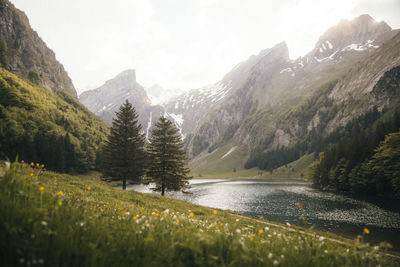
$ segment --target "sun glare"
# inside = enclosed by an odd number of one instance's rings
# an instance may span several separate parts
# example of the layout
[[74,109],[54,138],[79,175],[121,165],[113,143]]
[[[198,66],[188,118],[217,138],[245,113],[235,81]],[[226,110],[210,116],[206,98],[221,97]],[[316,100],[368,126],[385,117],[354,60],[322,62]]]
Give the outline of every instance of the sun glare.
[[303,55],[312,49],[319,36],[330,27],[337,24],[342,19],[351,19],[354,17],[351,12],[355,5],[355,0],[349,0],[326,1],[310,0],[306,0],[304,1],[299,1],[286,6],[280,15],[281,19],[280,25],[284,39],[288,42],[289,49],[292,58],[296,58]]

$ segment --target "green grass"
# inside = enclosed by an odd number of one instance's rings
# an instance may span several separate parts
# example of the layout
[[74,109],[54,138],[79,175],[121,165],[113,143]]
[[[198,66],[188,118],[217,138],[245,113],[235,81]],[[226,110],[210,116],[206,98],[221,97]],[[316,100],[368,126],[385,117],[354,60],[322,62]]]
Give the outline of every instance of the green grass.
[[314,160],[314,153],[309,153],[311,154],[306,155],[295,161],[287,164],[276,169],[275,169],[271,172],[267,172],[265,171],[262,175],[263,178],[302,178],[306,179],[308,167]]
[[[0,180],[0,266],[198,266],[378,266],[398,266],[399,260],[386,255],[381,248],[370,248],[367,244],[350,242],[342,244],[314,234],[309,230],[300,234],[298,227],[284,227],[278,224],[272,225],[265,221],[239,216],[228,211],[216,210],[165,197],[115,189],[96,180],[94,174],[87,177],[78,177],[44,171],[40,168],[33,169],[26,165],[14,163],[11,168]],[[328,235],[334,239],[344,240],[332,234]]]

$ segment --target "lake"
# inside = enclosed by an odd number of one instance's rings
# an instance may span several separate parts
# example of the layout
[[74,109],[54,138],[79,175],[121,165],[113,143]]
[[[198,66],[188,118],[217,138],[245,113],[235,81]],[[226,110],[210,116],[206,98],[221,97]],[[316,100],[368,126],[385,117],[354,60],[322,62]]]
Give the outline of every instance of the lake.
[[[249,179],[243,180],[229,180],[191,179],[190,195],[179,192],[167,192],[165,196],[185,200],[197,204],[222,209],[226,209],[254,217],[262,217],[268,220],[299,225],[305,225],[300,218],[303,212],[294,204],[299,203],[303,205],[308,227],[314,227],[315,229],[332,232],[345,237],[354,239],[358,235],[362,235],[364,227],[368,228],[372,234],[365,236],[365,240],[374,244],[383,241],[387,241],[393,245],[395,250],[400,250],[400,208],[398,204],[393,202],[385,203],[375,200],[356,199],[327,192],[322,192],[311,187],[311,183],[298,180],[284,180],[280,179],[258,180]],[[128,189],[146,193],[152,192],[148,187],[141,185],[129,185]]]

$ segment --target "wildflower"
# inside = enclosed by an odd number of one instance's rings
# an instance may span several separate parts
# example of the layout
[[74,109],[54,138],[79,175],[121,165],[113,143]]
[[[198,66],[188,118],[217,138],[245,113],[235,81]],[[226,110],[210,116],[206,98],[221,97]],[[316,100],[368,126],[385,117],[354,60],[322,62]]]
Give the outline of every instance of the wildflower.
[[254,241],[254,237],[252,235],[250,238],[250,241]]
[[91,188],[90,185],[89,187],[88,185],[87,190],[89,190],[90,192]]
[[327,254],[328,252],[328,250],[324,250],[324,253]]
[[33,177],[34,174],[32,173],[30,173],[30,177]]
[[36,163],[36,166],[39,167],[41,165],[38,163]]
[[273,254],[271,253],[270,254],[269,252],[268,257],[270,260],[273,256]]
[[266,226],[264,229],[265,231],[269,231],[270,228]]
[[132,220],[136,220],[137,218],[137,216],[133,216]]
[[49,224],[45,221],[41,221],[41,223],[43,226],[47,226]]
[[179,220],[177,218],[176,221],[177,225],[179,222]]
[[34,163],[32,161],[30,165],[30,166],[34,167]]
[[223,223],[220,223],[221,228],[223,225]]
[[46,187],[40,186],[39,190],[42,192],[46,189],[44,188]]
[[259,229],[258,232],[260,234],[262,234],[264,231],[261,229]]
[[240,234],[241,232],[241,230],[240,229],[236,229],[236,232]]
[[58,191],[57,194],[59,196],[63,194],[63,192],[62,191]]
[[280,263],[276,260],[274,260],[273,265],[278,265]]
[[369,235],[370,234],[370,230],[368,228],[364,228],[363,231],[365,234]]
[[99,212],[104,212],[104,209],[102,208],[98,209],[101,211]]
[[80,226],[83,227],[85,223],[84,222],[80,222]]
[[321,241],[325,240],[325,237],[321,236],[319,237],[319,241]]
[[63,205],[62,201],[59,201],[58,204],[58,206],[62,206]]
[[121,220],[121,216],[118,215],[117,217],[120,221]]
[[190,212],[189,216],[191,217],[195,217],[194,216],[193,212]]
[[302,209],[303,208],[303,204],[301,203],[295,203],[295,206],[298,208]]
[[78,198],[77,197],[76,202],[80,203],[82,201]]
[[213,214],[216,215],[217,214],[217,210],[213,210]]

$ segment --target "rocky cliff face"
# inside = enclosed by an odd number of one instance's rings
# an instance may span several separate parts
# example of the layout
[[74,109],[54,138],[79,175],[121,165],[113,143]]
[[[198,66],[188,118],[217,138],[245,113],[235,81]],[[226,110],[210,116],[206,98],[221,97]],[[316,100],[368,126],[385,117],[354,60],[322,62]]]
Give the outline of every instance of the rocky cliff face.
[[57,60],[53,51],[47,47],[43,41],[31,27],[28,19],[24,13],[16,8],[7,0],[0,0],[0,66],[23,77],[28,79],[32,82],[52,90],[59,89],[65,90],[75,97],[77,97],[76,91],[70,78],[62,66]]
[[386,72],[400,65],[400,47],[398,43],[399,35],[397,30],[393,30],[384,22],[377,22],[367,15],[363,15],[351,21],[342,20],[337,26],[331,28],[321,37],[312,51],[306,55],[295,60],[289,60],[286,44],[282,43],[264,51],[258,56],[251,57],[225,76],[219,84],[218,97],[213,102],[201,97],[201,89],[190,92],[167,105],[167,110],[180,113],[185,120],[183,125],[187,138],[188,149],[192,158],[200,154],[203,163],[213,151],[220,149],[239,148],[220,161],[227,160],[238,151],[247,151],[244,155],[250,155],[255,151],[262,152],[290,146],[316,132],[325,135],[375,106],[380,109],[399,101],[398,97],[389,97],[387,93],[379,94],[379,100],[373,89]]
[[126,70],[112,79],[108,80],[105,84],[98,88],[83,92],[79,97],[80,102],[86,106],[91,111],[102,118],[106,123],[111,124],[112,120],[115,115],[115,112],[119,111],[119,107],[127,100],[132,103],[139,115],[139,122],[143,125],[147,125],[150,102],[144,89],[136,80],[136,74],[135,70]]

